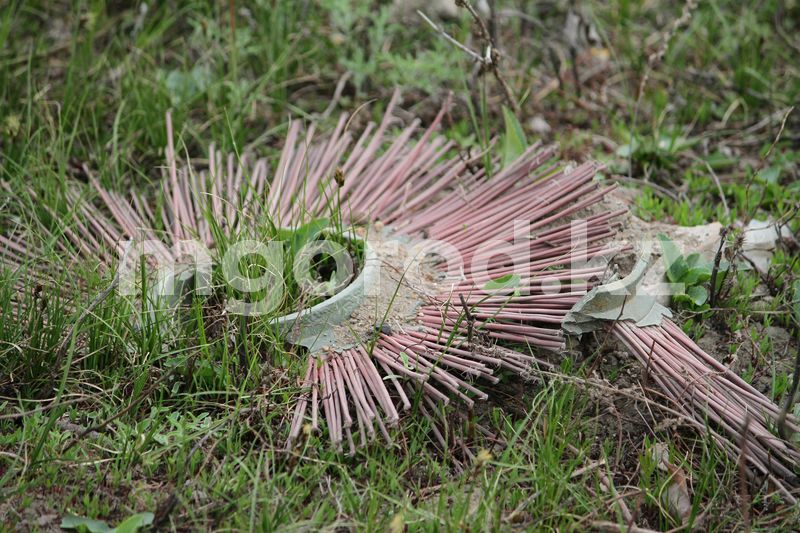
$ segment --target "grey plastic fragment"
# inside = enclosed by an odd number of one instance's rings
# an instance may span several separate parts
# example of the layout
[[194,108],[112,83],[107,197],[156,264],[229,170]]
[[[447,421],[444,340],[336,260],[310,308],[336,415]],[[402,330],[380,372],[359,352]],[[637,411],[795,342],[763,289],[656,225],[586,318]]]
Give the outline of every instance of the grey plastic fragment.
[[672,317],[671,310],[658,303],[654,295],[640,293],[642,280],[649,267],[650,249],[643,252],[630,274],[624,277],[596,287],[589,292],[574,305],[562,323],[563,330],[568,333],[578,335],[600,329],[609,321],[627,320],[635,322],[637,326],[659,325],[663,317]]
[[318,304],[291,314],[285,315],[274,320],[273,324],[281,329],[287,336],[287,340],[295,344],[303,345],[313,352],[321,349],[326,346],[333,346],[336,342],[331,328],[347,320],[363,301],[368,288],[379,280],[379,258],[365,239],[364,244],[364,267],[356,279],[340,292]]

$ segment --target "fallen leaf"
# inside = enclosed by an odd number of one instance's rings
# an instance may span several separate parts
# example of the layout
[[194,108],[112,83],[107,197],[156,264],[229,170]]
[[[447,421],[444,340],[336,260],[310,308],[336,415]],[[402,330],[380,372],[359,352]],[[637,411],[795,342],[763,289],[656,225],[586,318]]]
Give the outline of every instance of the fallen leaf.
[[667,445],[663,443],[657,443],[652,448],[652,452],[657,463],[659,470],[666,472],[669,476],[665,489],[661,496],[661,500],[675,520],[677,520],[681,525],[685,525],[691,516],[692,510],[692,502],[689,492],[686,473],[682,468],[671,463],[669,457],[669,450]]
[[402,533],[405,529],[405,524],[404,517],[402,512],[398,512],[392,519],[389,525],[389,529],[390,533]]
[[692,508],[691,498],[688,491],[688,487],[685,474],[681,468],[669,465],[671,470],[670,474],[672,478],[662,496],[671,514],[682,524],[686,524],[691,516]]

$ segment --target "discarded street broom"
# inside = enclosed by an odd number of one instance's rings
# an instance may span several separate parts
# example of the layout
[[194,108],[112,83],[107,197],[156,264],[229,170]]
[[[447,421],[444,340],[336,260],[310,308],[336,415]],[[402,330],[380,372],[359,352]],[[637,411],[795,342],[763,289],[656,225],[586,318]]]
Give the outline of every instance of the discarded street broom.
[[[603,187],[594,179],[599,166],[589,162],[570,169],[553,161],[554,149],[534,145],[508,166],[490,176],[452,154],[454,144],[435,134],[444,110],[415,143],[412,138],[420,123],[416,120],[385,143],[399,95],[394,95],[380,125],[370,124],[356,140],[350,136],[347,116],[342,116],[330,136],[316,140],[313,126],[304,134],[300,121],[291,122],[276,170],[271,176],[267,160],[223,155],[211,146],[207,170],[178,165],[169,115],[167,158],[161,210],[154,209],[142,194],[120,195],[90,180],[103,206],[99,210],[73,192],[73,219],[62,230],[69,243],[60,243],[63,253],[101,262],[112,272],[122,240],[160,241],[156,226],[167,228],[167,239],[152,251],[162,261],[180,262],[180,242],[192,237],[213,248],[219,226],[233,236],[256,217],[265,216],[287,228],[326,215],[332,198],[338,198],[343,223],[362,227],[361,236],[379,240],[371,247],[381,268],[381,288],[367,287],[362,302],[320,333],[330,344],[311,341],[289,425],[287,447],[295,445],[304,430],[326,430],[333,447],[352,450],[381,434],[391,442],[390,430],[415,403],[420,414],[430,419],[433,436],[446,449],[448,437],[441,430],[441,407],[454,399],[469,406],[487,397],[480,384],[496,382],[499,368],[527,377],[537,366],[555,367],[531,355],[529,346],[557,352],[565,347],[562,322],[591,289],[604,281],[605,265],[592,266],[592,260],[626,250],[606,243],[615,236],[624,210],[605,212],[596,208],[613,187]],[[795,502],[797,447],[772,433],[781,409],[695,345],[677,326],[664,317],[658,324],[639,327],[631,320],[609,320],[605,326],[637,357],[678,412],[701,434],[708,434],[736,461],[743,453],[753,473],[767,477],[790,502]],[[23,235],[0,236],[0,256],[8,267],[17,268],[31,253]],[[292,340],[304,343],[302,316],[290,323]],[[573,230],[577,225],[584,228],[581,250],[575,248]],[[744,451],[737,443],[746,430],[750,443]],[[798,421],[789,416],[788,427],[798,431]],[[373,319],[369,336],[362,326]],[[33,272],[37,278],[46,278],[49,272]],[[429,261],[431,254],[442,260],[437,264]]]

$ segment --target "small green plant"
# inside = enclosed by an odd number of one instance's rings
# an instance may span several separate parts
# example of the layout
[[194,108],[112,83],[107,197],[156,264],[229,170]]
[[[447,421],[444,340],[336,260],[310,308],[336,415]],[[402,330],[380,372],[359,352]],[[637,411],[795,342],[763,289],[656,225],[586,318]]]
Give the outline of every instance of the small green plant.
[[[684,306],[696,311],[704,311],[709,309],[708,301],[709,293],[706,284],[712,277],[713,264],[702,259],[699,253],[692,253],[685,257],[680,252],[674,242],[664,235],[660,233],[659,238],[661,245],[664,259],[667,265],[666,277],[669,282],[677,286],[673,286],[672,300],[675,304]],[[728,266],[726,262],[720,262],[719,271],[727,271]]]
[[146,526],[152,524],[154,517],[153,513],[146,512],[132,515],[115,527],[109,527],[104,521],[69,515],[65,516],[62,520],[61,524],[61,528],[66,529],[75,529],[81,531],[87,531],[91,533],[133,533]]
[[650,135],[639,135],[634,132],[625,132],[628,142],[617,149],[616,156],[628,159],[635,169],[641,169],[645,175],[660,169],[672,169],[676,167],[679,158],[693,146],[697,143],[697,139],[688,138],[675,131],[665,133],[657,130]]

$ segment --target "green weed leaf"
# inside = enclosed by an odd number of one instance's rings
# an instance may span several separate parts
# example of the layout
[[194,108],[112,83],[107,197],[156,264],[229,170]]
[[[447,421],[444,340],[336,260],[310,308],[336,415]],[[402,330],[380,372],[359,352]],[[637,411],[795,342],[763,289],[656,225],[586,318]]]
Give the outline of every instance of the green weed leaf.
[[163,83],[174,106],[188,102],[194,99],[206,90],[211,82],[211,74],[209,68],[202,66],[195,66],[190,71],[174,70],[167,72],[164,76]]
[[279,238],[289,243],[290,249],[292,256],[296,256],[305,245],[318,239],[323,230],[329,227],[332,224],[328,218],[321,218],[312,220],[302,225],[295,229],[281,229],[278,233]]
[[711,276],[711,270],[707,267],[696,267],[694,268],[688,268],[679,279],[674,280],[674,282],[682,282],[688,285],[692,285],[705,282],[709,280]]
[[136,533],[141,527],[149,525],[153,523],[154,517],[153,513],[147,512],[132,515],[117,526],[114,530],[115,533]]
[[699,265],[701,265],[700,260],[700,254],[695,252],[686,257],[686,263],[688,267],[693,268]]
[[663,257],[667,266],[666,274],[669,281],[675,283],[682,282],[684,276],[689,272],[689,267],[674,242],[663,234],[659,234],[658,237],[661,244]]
[[768,184],[777,184],[780,174],[780,168],[775,166],[771,166],[758,172],[757,178],[760,182]]
[[631,138],[630,142],[619,146],[616,151],[616,155],[622,158],[629,158],[639,150],[640,146],[640,142],[635,138]]
[[85,530],[91,533],[107,533],[113,530],[104,521],[75,516],[73,515],[67,515],[62,518],[60,526],[63,529],[72,529]]
[[695,285],[687,288],[686,293],[694,304],[698,306],[703,305],[707,301],[708,297],[708,293],[705,287],[699,285]]
[[668,266],[672,264],[678,260],[682,257],[678,249],[673,242],[667,236],[663,234],[659,234],[658,237],[661,243],[662,252],[665,260]]
[[510,109],[504,106],[503,111],[505,126],[505,132],[502,142],[502,157],[503,167],[507,166],[523,154],[527,146],[527,142],[521,126],[517,118]]
[[518,274],[508,274],[489,281],[484,286],[484,290],[488,292],[495,291],[502,291],[504,292],[513,289],[515,296],[519,294],[518,288],[521,280]]
[[140,528],[152,524],[154,519],[154,514],[150,512],[144,512],[135,514],[127,518],[115,528],[110,528],[105,521],[70,515],[63,516],[60,527],[64,529],[74,529],[91,533],[136,533]]

